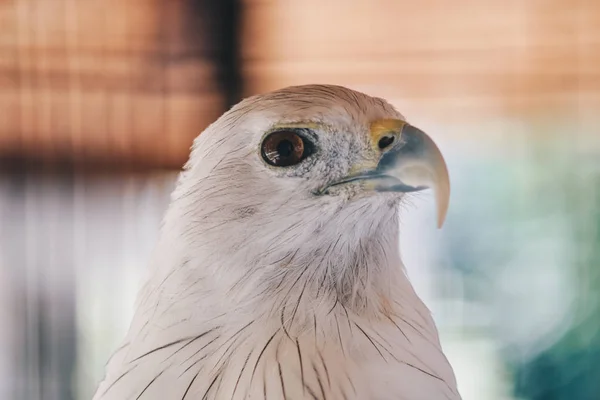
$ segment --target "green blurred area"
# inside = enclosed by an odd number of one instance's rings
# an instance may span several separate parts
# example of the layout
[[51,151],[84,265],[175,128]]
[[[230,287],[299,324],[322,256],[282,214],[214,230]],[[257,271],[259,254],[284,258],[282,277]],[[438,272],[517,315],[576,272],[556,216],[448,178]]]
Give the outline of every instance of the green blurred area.
[[[455,151],[450,157],[456,161],[453,173],[453,196],[449,224],[443,238],[445,263],[458,273],[462,282],[461,293],[454,292],[455,285],[440,283],[440,293],[446,292],[446,298],[461,297],[463,302],[481,305],[481,314],[490,313],[482,320],[476,313],[465,317],[460,329],[465,341],[470,337],[483,337],[496,343],[508,377],[507,385],[515,398],[533,400],[600,400],[600,168],[599,135],[594,134],[594,126],[585,126],[576,131],[567,123],[559,123],[549,118],[545,121],[521,124],[522,134],[515,134],[508,124],[499,130],[508,132],[490,140],[488,151],[470,152],[464,149]],[[481,393],[482,398],[496,399],[492,394]]]

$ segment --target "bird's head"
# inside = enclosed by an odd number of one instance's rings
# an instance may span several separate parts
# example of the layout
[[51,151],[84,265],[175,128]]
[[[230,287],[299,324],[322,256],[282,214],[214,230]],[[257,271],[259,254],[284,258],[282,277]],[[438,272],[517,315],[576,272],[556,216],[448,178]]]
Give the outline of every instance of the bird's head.
[[177,242],[186,261],[199,262],[212,278],[211,287],[221,287],[228,292],[248,281],[248,288],[235,293],[253,294],[260,286],[267,294],[281,289],[303,276],[320,291],[353,301],[374,286],[386,285],[390,280],[386,270],[393,264],[399,264],[396,254],[398,233],[397,210],[406,193],[432,187],[436,197],[439,225],[443,223],[449,199],[449,178],[442,155],[432,140],[420,130],[406,122],[402,115],[384,100],[336,86],[311,85],[292,87],[246,99],[227,112],[196,139],[190,159],[174,193],[165,228]]

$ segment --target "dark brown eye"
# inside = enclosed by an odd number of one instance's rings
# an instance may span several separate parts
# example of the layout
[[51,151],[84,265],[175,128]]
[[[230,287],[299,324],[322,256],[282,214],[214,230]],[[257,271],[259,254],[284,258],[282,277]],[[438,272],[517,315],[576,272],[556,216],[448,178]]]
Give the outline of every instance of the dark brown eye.
[[283,167],[298,164],[310,154],[310,146],[300,135],[293,131],[289,130],[273,132],[265,138],[262,144],[262,155],[265,161],[270,165]]

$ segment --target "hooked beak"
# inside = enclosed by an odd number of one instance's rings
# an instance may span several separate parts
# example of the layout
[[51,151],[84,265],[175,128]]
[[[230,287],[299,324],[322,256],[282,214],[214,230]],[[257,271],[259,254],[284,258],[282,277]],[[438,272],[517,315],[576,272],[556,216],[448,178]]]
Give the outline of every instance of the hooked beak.
[[[430,137],[417,128],[403,121],[389,119],[372,122],[371,126],[370,135],[373,147],[382,153],[376,168],[359,171],[329,185],[320,192],[325,192],[332,187],[355,181],[362,181],[364,189],[382,192],[398,192],[405,193],[418,191],[430,188],[434,190],[437,209],[437,216],[438,228],[442,227],[446,216],[449,203],[450,189],[449,177],[445,161],[439,149]],[[382,144],[389,144],[381,150]]]

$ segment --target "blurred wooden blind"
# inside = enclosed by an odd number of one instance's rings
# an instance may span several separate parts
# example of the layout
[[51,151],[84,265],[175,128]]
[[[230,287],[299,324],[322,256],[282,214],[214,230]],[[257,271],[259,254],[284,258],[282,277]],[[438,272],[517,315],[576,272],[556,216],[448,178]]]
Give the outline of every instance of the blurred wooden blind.
[[[600,2],[593,0],[419,0],[242,0],[244,20],[241,28],[241,58],[245,95],[301,83],[337,83],[389,99],[411,118],[429,117],[461,120],[496,115],[522,115],[526,113],[564,113],[600,110]],[[236,0],[128,0],[0,0],[0,156],[13,153],[126,162],[156,166],[178,167],[185,161],[192,138],[224,111],[233,98],[223,93],[223,83],[231,80],[223,72],[222,55],[232,44],[220,39],[223,23],[238,24],[215,16],[215,7],[229,8]]]
[[247,25],[243,45],[248,92],[264,91],[287,85],[320,82],[346,85],[391,99],[407,116],[424,115],[442,118],[486,117],[492,115],[520,115],[528,113],[564,111],[568,108],[600,110],[600,2],[593,0],[418,0],[326,0],[281,1],[277,0],[246,0]]
[[191,140],[225,109],[223,93],[218,83],[219,29],[211,1],[103,0],[0,0],[0,156],[13,153],[46,158],[74,158],[81,161],[98,160],[154,166],[179,167],[186,160]]

